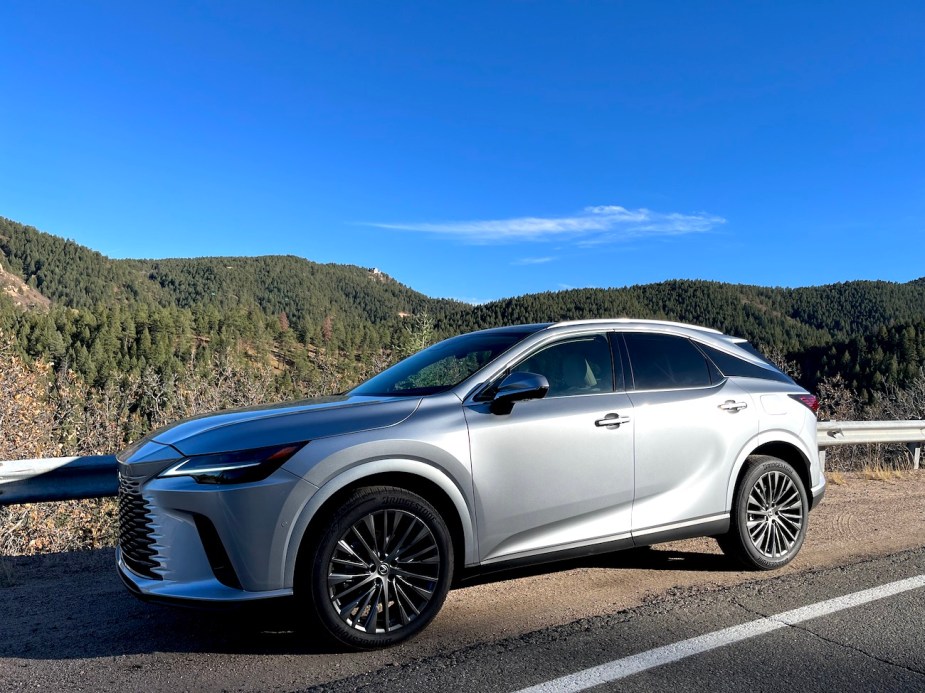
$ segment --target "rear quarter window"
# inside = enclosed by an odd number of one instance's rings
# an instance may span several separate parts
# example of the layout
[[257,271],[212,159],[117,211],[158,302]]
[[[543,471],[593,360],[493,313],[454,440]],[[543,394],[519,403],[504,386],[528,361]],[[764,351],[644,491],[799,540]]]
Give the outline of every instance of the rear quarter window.
[[789,383],[793,382],[791,378],[775,368],[766,368],[710,346],[698,343],[697,345],[713,362],[720,371],[727,377],[748,377]]

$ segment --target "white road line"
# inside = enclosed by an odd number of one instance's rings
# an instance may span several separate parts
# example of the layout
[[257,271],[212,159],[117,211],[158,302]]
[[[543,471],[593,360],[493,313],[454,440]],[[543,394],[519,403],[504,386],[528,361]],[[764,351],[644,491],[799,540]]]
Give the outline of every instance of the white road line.
[[572,693],[624,678],[640,672],[780,629],[925,586],[925,574],[824,601],[654,649],[619,659],[524,689],[517,693]]

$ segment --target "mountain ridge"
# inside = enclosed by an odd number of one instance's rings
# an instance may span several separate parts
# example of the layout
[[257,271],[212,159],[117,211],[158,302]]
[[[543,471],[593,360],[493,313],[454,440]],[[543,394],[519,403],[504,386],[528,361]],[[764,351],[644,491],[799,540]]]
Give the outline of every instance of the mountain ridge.
[[[369,363],[383,364],[384,355],[404,352],[403,340],[421,317],[433,339],[498,325],[609,317],[664,319],[708,326],[749,339],[761,349],[795,356],[809,372],[808,381],[821,373],[843,372],[862,388],[887,381],[894,376],[908,379],[925,361],[925,277],[904,283],[875,280],[861,280],[792,288],[681,279],[617,288],[585,288],[527,294],[476,305],[427,296],[375,269],[331,263],[321,264],[293,255],[232,256],[149,259],[113,259],[70,240],[0,217],[0,266],[18,288],[0,291],[0,328],[15,333],[23,351],[73,365],[90,378],[104,379],[154,366],[173,373],[204,349],[222,350],[242,341],[252,354],[273,353],[304,377],[328,367],[318,355],[339,353],[341,366],[360,374]],[[46,317],[37,314],[38,303],[21,302],[20,315],[3,304],[27,290],[42,298]],[[867,353],[878,339],[888,345],[888,351],[874,357]],[[879,382],[867,377],[870,369],[883,372]]]
[[[473,305],[450,299],[432,298],[380,272],[356,265],[317,263],[297,255],[211,256],[187,258],[113,259],[77,243],[0,216],[0,247],[9,270],[52,301],[73,308],[87,308],[104,301],[149,300],[164,306],[188,307],[197,303],[212,303],[223,309],[252,301],[267,313],[294,312],[295,320],[323,321],[325,309],[346,311],[373,322],[384,322],[403,313],[433,312],[436,322],[461,329],[521,321],[555,320],[622,315],[671,319],[702,324],[715,323],[717,308],[728,314],[745,313],[742,320],[727,320],[709,327],[744,326],[774,319],[840,335],[866,334],[881,324],[925,317],[925,277],[903,283],[878,280],[857,280],[793,288],[683,279],[615,288],[593,287],[526,294]],[[305,298],[314,293],[322,298],[312,304]],[[88,267],[81,278],[73,276],[79,269]]]

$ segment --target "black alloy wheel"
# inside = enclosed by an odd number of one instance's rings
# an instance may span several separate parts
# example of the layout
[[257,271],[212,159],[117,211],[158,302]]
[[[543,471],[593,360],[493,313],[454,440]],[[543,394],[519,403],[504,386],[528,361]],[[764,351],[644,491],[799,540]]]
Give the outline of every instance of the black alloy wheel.
[[308,584],[299,585],[303,596],[308,594],[314,615],[327,633],[340,643],[354,649],[373,649],[392,645],[412,637],[434,618],[444,602],[453,575],[454,561],[451,536],[445,522],[431,504],[418,495],[396,487],[368,487],[355,490],[333,514],[325,532],[311,550],[312,565]]

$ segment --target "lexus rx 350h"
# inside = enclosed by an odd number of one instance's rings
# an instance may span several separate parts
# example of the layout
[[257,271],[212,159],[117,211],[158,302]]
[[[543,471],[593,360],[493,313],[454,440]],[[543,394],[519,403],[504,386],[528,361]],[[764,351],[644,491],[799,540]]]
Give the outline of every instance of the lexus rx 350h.
[[512,326],[464,334],[436,344],[386,370],[343,396],[218,413],[187,420],[157,431],[120,455],[120,543],[117,566],[128,588],[140,597],[169,602],[237,602],[293,595],[306,623],[351,648],[374,648],[400,642],[423,629],[436,616],[454,579],[486,568],[636,547],[687,537],[714,536],[727,554],[752,569],[774,569],[791,561],[804,542],[808,515],[826,489],[816,446],[816,400],[742,340],[705,328],[673,323],[620,319]]

